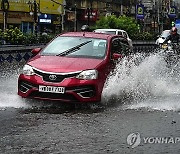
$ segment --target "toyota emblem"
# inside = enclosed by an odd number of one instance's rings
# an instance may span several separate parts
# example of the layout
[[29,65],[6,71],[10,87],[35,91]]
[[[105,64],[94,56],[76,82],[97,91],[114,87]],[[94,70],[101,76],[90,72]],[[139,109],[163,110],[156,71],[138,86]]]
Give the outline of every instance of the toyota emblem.
[[57,76],[55,75],[51,75],[50,74],[49,79],[53,81],[57,79]]

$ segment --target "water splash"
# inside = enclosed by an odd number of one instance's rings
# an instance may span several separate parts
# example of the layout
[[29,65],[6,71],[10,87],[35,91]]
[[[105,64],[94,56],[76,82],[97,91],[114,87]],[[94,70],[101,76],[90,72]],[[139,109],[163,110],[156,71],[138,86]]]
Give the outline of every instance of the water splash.
[[[123,104],[122,109],[136,109],[143,108],[157,110],[180,110],[180,75],[180,71],[174,72],[170,69],[166,67],[166,63],[161,55],[157,54],[152,54],[148,56],[140,53],[133,55],[129,58],[125,58],[118,62],[114,71],[110,75],[105,85],[103,92],[103,100],[102,102],[106,104],[111,102],[115,102],[119,104]],[[35,101],[29,103],[29,100],[23,99],[17,95],[17,81],[19,73],[21,69],[22,65],[11,65],[14,67],[2,67],[0,81],[1,81],[0,92],[0,110],[11,107],[16,108],[31,108],[34,104],[37,105]],[[38,100],[39,105],[40,104]]]
[[[129,108],[151,107],[151,109],[153,105],[164,106],[159,104],[157,98],[158,98],[162,105],[161,98],[165,97],[166,98],[171,98],[172,96],[176,96],[180,95],[180,79],[178,71],[174,72],[173,73],[172,68],[167,68],[166,62],[162,56],[158,54],[152,54],[148,56],[138,53],[139,54],[132,55],[131,58],[125,58],[120,61],[116,66],[115,70],[111,73],[107,81],[103,91],[103,102],[108,103],[113,101],[114,102],[123,104],[127,106],[128,103]],[[173,99],[165,99],[169,101]],[[129,104],[130,102],[134,102],[130,105]],[[180,110],[180,105],[179,108]],[[170,108],[172,107],[167,107]]]
[[3,63],[5,64],[1,64],[0,71],[1,71],[0,82],[1,80],[0,91],[0,110],[5,110],[3,109],[11,107],[16,108],[21,108],[26,107],[28,106],[23,99],[19,99],[21,98],[17,95],[17,81],[19,73],[21,70],[22,65],[14,63],[9,64]]

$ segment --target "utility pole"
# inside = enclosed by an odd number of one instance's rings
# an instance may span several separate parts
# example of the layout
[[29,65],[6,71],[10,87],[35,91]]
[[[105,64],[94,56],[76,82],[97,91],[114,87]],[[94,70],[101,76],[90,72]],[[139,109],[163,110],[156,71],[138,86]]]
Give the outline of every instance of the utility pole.
[[37,37],[38,27],[38,17],[40,14],[40,0],[39,1],[39,3],[35,0],[32,2],[29,0],[29,2],[27,3],[29,6],[30,15],[33,16],[34,23],[33,28],[33,34],[34,32]]
[[[152,13],[153,25],[154,31],[154,35],[156,32],[156,24],[157,20],[156,22],[157,15],[156,17],[157,12],[156,1],[157,0],[154,0],[153,2]],[[158,23],[159,25],[159,22]]]
[[120,13],[121,17],[123,14],[123,6],[122,1],[124,0],[121,0]]
[[61,25],[62,29],[61,27],[63,33],[65,29],[64,27],[64,23],[65,19],[64,21],[65,11],[66,2],[67,1],[63,0],[63,4],[59,4],[61,5],[63,10],[62,13],[61,18],[62,16],[61,20],[62,18],[61,23]]
[[160,33],[161,32],[161,28],[160,17],[160,7],[162,3],[161,4],[162,0],[159,0],[157,3],[158,7],[157,12],[158,17],[157,15],[158,27],[158,32]]
[[61,29],[63,33],[64,29],[64,22],[65,10],[66,4],[66,0],[63,0],[63,4],[60,3],[55,0],[50,0],[53,2],[60,5],[62,7],[61,18]]
[[2,0],[1,4],[1,8],[3,12],[3,30],[4,32],[7,28],[7,13],[9,9],[9,4],[8,0]]
[[34,30],[36,37],[37,35],[37,5],[36,0],[34,0],[33,4],[34,6],[34,15],[33,13],[34,17]]
[[161,23],[160,32],[164,31],[163,30],[164,24],[163,21],[164,23],[163,18],[164,11],[163,13],[162,4],[163,6],[162,0],[160,0],[160,11],[161,15],[160,13],[161,17]]
[[92,18],[92,0],[90,0],[90,4],[89,2],[87,10],[88,12],[87,11],[88,15],[88,19],[87,24],[89,27],[90,23],[90,18]]
[[61,29],[63,33],[64,30],[64,19],[65,13],[65,9],[63,7],[63,11],[61,15]]
[[75,2],[74,7],[75,5],[74,16],[74,30],[76,33],[77,29],[77,7]]
[[87,24],[89,27],[90,17],[90,8],[88,6],[87,11],[88,15]]

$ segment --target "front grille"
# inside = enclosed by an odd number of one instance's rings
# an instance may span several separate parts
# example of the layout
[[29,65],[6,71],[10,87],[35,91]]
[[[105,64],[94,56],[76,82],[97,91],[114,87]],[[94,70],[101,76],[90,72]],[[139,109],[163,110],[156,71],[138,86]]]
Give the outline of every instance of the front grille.
[[[44,72],[42,72],[38,70],[33,69],[35,70],[34,71],[37,75],[42,76],[43,80],[47,82],[54,82],[52,83],[62,82],[65,78],[69,78],[77,76],[79,73],[65,74],[66,75],[62,74],[64,75],[53,73],[55,74],[50,73],[46,72],[48,73]],[[50,79],[50,75],[55,75],[56,77],[54,80]]]
[[51,93],[46,93],[35,91],[33,92],[28,96],[33,97],[39,98],[52,99],[64,100],[76,102],[78,101],[74,96],[70,94],[66,94],[65,92],[65,94]]

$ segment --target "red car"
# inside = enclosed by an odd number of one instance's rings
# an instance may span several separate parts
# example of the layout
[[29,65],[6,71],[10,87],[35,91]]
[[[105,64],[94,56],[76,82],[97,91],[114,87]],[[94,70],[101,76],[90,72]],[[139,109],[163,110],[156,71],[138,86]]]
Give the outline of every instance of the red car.
[[105,81],[108,75],[114,66],[116,60],[122,57],[122,55],[130,53],[130,47],[127,40],[121,36],[115,35],[104,34],[89,32],[70,32],[63,34],[59,35],[49,43],[46,47],[42,49],[38,48],[31,51],[35,56],[28,61],[23,68],[23,72],[19,75],[18,82],[18,95],[27,98],[32,98],[48,100],[57,100],[65,102],[97,102],[101,101],[101,96]]

